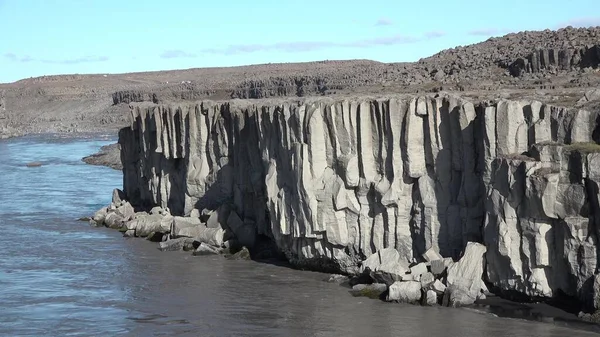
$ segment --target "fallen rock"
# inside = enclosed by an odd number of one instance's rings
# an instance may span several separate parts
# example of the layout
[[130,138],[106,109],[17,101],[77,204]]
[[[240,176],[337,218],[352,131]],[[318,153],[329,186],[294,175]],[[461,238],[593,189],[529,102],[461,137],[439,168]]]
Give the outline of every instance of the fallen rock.
[[205,227],[201,222],[199,218],[187,217],[174,216],[173,221],[170,228],[170,232],[173,238],[184,237],[194,237],[198,235],[202,229],[200,227]]
[[378,283],[374,283],[372,284],[358,284],[352,287],[352,288],[349,292],[355,297],[366,297],[374,299],[379,299],[383,293],[387,290],[387,285]]
[[435,280],[431,285],[430,283],[429,289],[434,291],[439,294],[443,294],[445,291],[447,287],[439,280]]
[[424,257],[425,261],[430,262],[437,260],[442,260],[443,258],[435,249],[431,248],[430,247],[423,255],[423,259]]
[[160,207],[156,206],[157,207],[153,207],[150,212],[150,215],[168,215],[171,213],[166,209],[164,209]]
[[412,276],[415,281],[419,280],[420,275],[427,273],[428,271],[426,263],[420,263],[411,267],[410,268],[410,272]]
[[384,248],[368,257],[362,264],[361,270],[370,274],[370,275],[376,282],[385,284],[389,286],[395,282],[401,280],[408,267],[408,263],[403,261],[398,251],[393,248]]
[[438,297],[436,291],[432,290],[427,290],[424,297],[423,305],[432,306],[437,305],[438,303]]
[[124,193],[124,192],[119,189],[115,188],[112,193],[112,203],[115,204],[121,204],[124,200],[125,202],[126,197]]
[[105,226],[114,229],[120,229],[124,227],[125,225],[125,220],[121,215],[116,212],[109,212],[104,219],[103,223],[104,222]]
[[132,219],[135,215],[135,211],[133,207],[129,202],[125,201],[120,201],[119,204],[121,205],[116,208],[115,212],[122,217],[124,221],[128,221]]
[[423,274],[422,274],[420,278],[421,287],[423,288],[427,288],[436,280],[434,276],[431,272],[427,272]]
[[168,233],[170,231],[172,220],[172,216],[168,215],[164,216],[154,213],[156,214],[136,216],[135,219],[127,223],[127,229],[136,229],[136,236],[141,237],[145,237],[154,232],[164,233]]
[[195,240],[201,242],[205,243],[209,245],[219,247],[223,246],[224,240],[224,230],[221,228],[207,228],[202,225],[197,229],[200,229],[196,236],[194,236]]
[[196,248],[192,254],[192,255],[197,256],[213,255],[217,255],[221,253],[220,252],[217,248],[204,243],[200,243],[200,245]]
[[251,260],[251,256],[249,251],[246,247],[242,247],[242,249],[234,254],[225,256],[227,259],[232,260]]
[[453,258],[446,258],[442,259],[436,260],[431,261],[431,271],[435,276],[439,276],[443,274],[447,269],[450,266],[454,263],[452,259]]
[[159,250],[164,251],[174,251],[189,250],[193,250],[193,244],[194,240],[190,238],[180,238],[176,239],[173,239],[162,242],[159,243]]
[[108,213],[108,207],[104,207],[99,210],[95,212],[94,216],[91,218],[99,225],[103,225],[104,223],[104,221]]
[[420,302],[422,295],[421,290],[421,286],[420,282],[414,281],[397,281],[392,284],[389,288],[387,300],[390,301],[396,301],[404,303],[417,304]]
[[444,305],[456,307],[474,303],[481,293],[483,289],[487,289],[482,279],[484,268],[486,247],[481,244],[473,242],[469,242],[466,247],[464,254],[458,262],[454,264],[448,269],[447,286],[444,297]]

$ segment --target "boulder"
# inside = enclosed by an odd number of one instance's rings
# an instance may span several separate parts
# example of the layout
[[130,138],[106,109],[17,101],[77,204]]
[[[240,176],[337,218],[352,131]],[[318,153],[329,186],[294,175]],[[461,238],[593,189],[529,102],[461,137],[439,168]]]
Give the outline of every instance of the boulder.
[[169,233],[173,219],[171,215],[163,216],[157,213],[149,215],[142,215],[138,216],[133,220],[127,223],[127,229],[136,229],[136,236],[141,237],[145,237],[152,233]]
[[444,297],[444,304],[452,307],[467,305],[474,303],[486,287],[482,279],[484,270],[486,247],[481,244],[473,242],[468,242],[463,256],[459,261],[448,268],[447,287]]
[[403,261],[398,251],[393,248],[384,248],[369,256],[362,264],[361,270],[370,274],[370,275],[376,282],[383,283],[389,286],[396,281],[401,280],[408,267],[408,263]]
[[395,281],[389,288],[387,300],[390,301],[396,301],[404,303],[416,304],[420,302],[422,295],[421,290],[421,286],[420,282],[414,281]]
[[189,217],[198,218],[200,217],[200,213],[198,209],[192,209],[189,215]]
[[164,209],[160,207],[156,206],[157,207],[153,207],[150,212],[151,215],[167,215],[171,213],[167,210],[169,209]]
[[428,262],[431,262],[437,260],[442,260],[443,258],[434,248],[430,248],[422,255],[424,260]]
[[362,296],[374,299],[379,299],[383,293],[387,290],[387,285],[378,283],[374,283],[372,284],[358,284],[352,287],[353,288],[349,291],[354,297],[358,297]]
[[193,244],[194,240],[190,238],[180,238],[176,239],[173,239],[162,242],[159,243],[159,250],[164,251],[174,251],[189,250],[193,250]]
[[427,273],[422,274],[420,278],[420,281],[422,288],[426,288],[430,286],[433,282],[434,284],[435,279],[434,275],[430,272],[425,272]]
[[190,237],[194,237],[198,235],[195,230],[189,230],[190,228],[199,227],[205,227],[201,222],[199,218],[174,216],[170,229],[170,232],[173,238],[183,237],[185,236]]
[[104,223],[104,221],[108,213],[108,207],[104,207],[95,212],[94,216],[91,218],[99,225],[103,225]]
[[112,203],[116,205],[118,205],[125,201],[126,196],[125,196],[124,192],[119,189],[114,188],[112,194]]
[[446,258],[442,259],[436,260],[431,261],[431,271],[435,276],[439,276],[443,274],[447,269],[450,266],[454,263],[452,259],[453,258]]
[[128,221],[132,219],[135,215],[135,211],[133,207],[130,203],[126,201],[122,201],[118,207],[116,208],[115,212],[119,215],[125,220],[123,221]]
[[220,250],[215,247],[212,246],[202,242],[194,251],[192,254],[195,256],[216,255],[220,254]]
[[436,291],[432,290],[427,290],[424,297],[423,298],[423,305],[432,306],[437,305],[438,303],[438,295]]
[[432,284],[429,285],[429,289],[434,291],[439,294],[443,294],[445,291],[447,287],[439,280],[435,280]]
[[212,246],[218,247],[222,247],[224,242],[224,230],[221,228],[207,228],[202,225],[197,228],[201,229],[195,237],[194,237],[196,241],[205,243]]
[[231,255],[227,255],[226,258],[230,260],[251,260],[251,255],[249,251],[246,247],[242,247],[239,251]]
[[210,215],[206,221],[206,226],[209,228],[216,228],[220,227],[226,230],[228,221],[231,211],[231,207],[227,204],[222,204],[217,210],[210,213]]
[[419,280],[419,276],[428,272],[427,266],[426,263],[420,263],[411,267],[410,268],[411,275],[412,275],[414,280]]
[[118,229],[122,228],[125,224],[124,223],[125,219],[120,215],[116,212],[109,212],[106,216],[104,220],[104,222],[105,226],[114,229]]

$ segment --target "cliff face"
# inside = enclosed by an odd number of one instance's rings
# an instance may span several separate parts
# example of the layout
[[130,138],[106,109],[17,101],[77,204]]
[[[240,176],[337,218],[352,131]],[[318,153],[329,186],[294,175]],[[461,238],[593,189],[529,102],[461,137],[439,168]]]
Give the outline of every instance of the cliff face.
[[271,238],[293,263],[358,272],[360,261],[383,248],[394,248],[405,261],[420,261],[428,250],[438,251],[443,257],[458,258],[471,240],[486,245],[487,279],[499,290],[549,298],[560,290],[575,297],[583,293],[595,273],[597,257],[598,186],[600,157],[594,142],[597,114],[582,110],[568,110],[529,101],[505,101],[476,105],[457,96],[435,96],[391,96],[378,98],[330,99],[308,99],[304,101],[231,101],[226,103],[204,102],[179,105],[133,104],[131,111],[132,125],[119,133],[124,169],[124,190],[131,203],[140,207],[167,206],[173,215],[189,215],[194,210],[230,208],[236,224],[236,235],[250,247],[261,237]]

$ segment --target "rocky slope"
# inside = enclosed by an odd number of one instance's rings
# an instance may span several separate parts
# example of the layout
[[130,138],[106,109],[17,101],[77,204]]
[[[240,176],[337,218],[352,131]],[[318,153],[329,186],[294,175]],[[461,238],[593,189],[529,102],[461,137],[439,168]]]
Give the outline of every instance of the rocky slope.
[[[479,103],[443,92],[435,96],[389,95],[379,97],[311,98],[300,100],[237,100],[226,102],[203,101],[198,103],[160,105],[143,103],[131,106],[131,126],[120,131],[124,178],[124,197],[138,211],[159,206],[167,213],[194,222],[192,234],[182,235],[179,229],[156,222],[154,231],[179,236],[207,235],[204,228],[222,228],[220,242],[226,232],[254,252],[265,242],[271,242],[294,264],[321,270],[336,270],[355,275],[367,273],[375,280],[387,284],[389,299],[424,302],[431,288],[441,279],[446,304],[469,304],[487,291],[483,279],[492,290],[507,297],[552,298],[565,295],[577,299],[587,311],[599,308],[600,279],[596,275],[598,253],[599,185],[600,137],[598,110],[567,109],[529,100],[499,100]],[[111,224],[148,235],[147,222],[139,223],[131,211],[129,216],[112,216]],[[214,243],[214,230],[209,241]]]
[[106,74],[47,76],[27,79],[8,84],[0,84],[0,91],[4,92],[4,118],[0,119],[0,137],[20,133],[43,132],[72,132],[91,131],[99,129],[115,130],[126,124],[123,115],[131,102],[167,103],[173,101],[193,101],[201,99],[221,100],[234,98],[257,99],[272,97],[294,97],[437,92],[441,90],[459,91],[466,96],[479,100],[502,97],[509,98],[529,97],[548,103],[572,106],[590,89],[600,86],[599,61],[600,27],[582,29],[566,28],[555,31],[527,32],[514,33],[468,46],[452,48],[413,63],[383,63],[366,60],[310,62],[306,63],[272,64],[224,68],[208,68],[110,75]]

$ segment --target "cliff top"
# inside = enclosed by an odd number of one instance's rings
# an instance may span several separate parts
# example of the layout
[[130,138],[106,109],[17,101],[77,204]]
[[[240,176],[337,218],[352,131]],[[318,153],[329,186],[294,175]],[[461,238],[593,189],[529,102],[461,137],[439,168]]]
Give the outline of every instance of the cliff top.
[[[201,68],[143,73],[45,76],[21,80],[10,84],[0,84],[0,91],[4,92],[2,106],[6,109],[5,113],[0,112],[0,132],[3,124],[29,132],[36,131],[93,130],[99,126],[117,126],[124,122],[122,115],[128,108],[126,103],[147,101],[157,103],[170,101],[223,100],[235,98],[252,99],[275,97],[329,96],[398,93],[423,93],[445,91],[455,91],[476,100],[499,98],[517,99],[521,98],[534,99],[559,105],[574,106],[590,88],[600,87],[600,27],[577,29],[568,27],[554,31],[526,31],[489,39],[480,43],[448,49],[413,63],[384,63],[366,60],[337,61],[333,60],[303,63],[267,64],[220,68]],[[599,99],[594,97],[583,102],[589,106]]]

